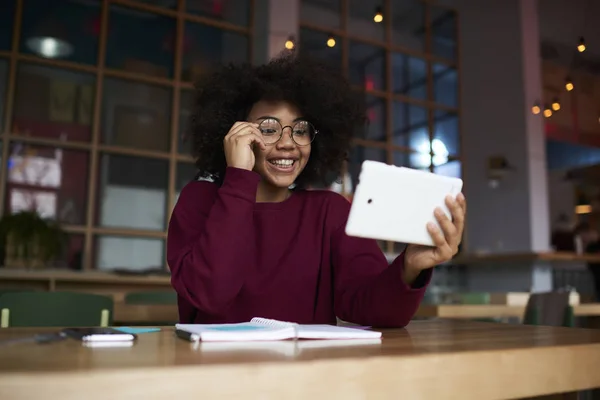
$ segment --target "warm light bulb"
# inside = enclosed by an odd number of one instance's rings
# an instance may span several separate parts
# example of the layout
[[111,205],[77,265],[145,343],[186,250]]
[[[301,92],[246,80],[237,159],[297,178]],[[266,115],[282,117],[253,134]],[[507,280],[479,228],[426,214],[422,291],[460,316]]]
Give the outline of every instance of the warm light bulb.
[[532,108],[532,112],[534,115],[538,115],[541,111],[541,109],[538,105],[534,105]]
[[334,47],[336,43],[335,39],[332,37],[330,37],[327,41],[327,46],[330,47]]
[[585,41],[583,37],[580,37],[579,43],[577,47],[578,51],[580,52],[584,52],[586,49]]
[[294,48],[294,44],[292,40],[287,40],[285,43],[285,48],[289,50],[292,50]]
[[571,81],[568,77],[566,81],[565,87],[567,91],[572,91],[574,89],[574,85],[572,81]]
[[377,7],[375,13],[374,18],[374,22],[379,23],[383,21],[383,16],[382,12],[381,7]]
[[560,103],[559,103],[558,99],[554,99],[552,105],[552,110],[555,111],[559,111],[561,107]]
[[575,213],[578,214],[588,214],[592,212],[592,208],[591,205],[577,205],[575,208]]
[[553,114],[551,109],[550,108],[546,108],[544,111],[544,117],[548,118],[552,116],[552,114]]

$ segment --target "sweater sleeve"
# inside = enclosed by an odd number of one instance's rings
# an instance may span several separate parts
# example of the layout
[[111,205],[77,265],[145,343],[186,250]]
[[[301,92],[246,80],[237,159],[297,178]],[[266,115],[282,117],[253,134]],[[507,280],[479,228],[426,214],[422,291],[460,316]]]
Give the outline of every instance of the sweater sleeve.
[[345,223],[350,207],[348,202],[345,207],[345,217],[342,225],[333,232],[332,241],[332,261],[335,279],[335,312],[338,317],[348,322],[379,327],[402,327],[407,325],[416,312],[424,295],[432,274],[432,269],[422,271],[411,287],[402,280],[404,265],[404,253],[400,254],[390,265],[375,240],[351,237],[345,234]]
[[197,309],[207,314],[218,315],[233,301],[243,287],[246,273],[255,259],[255,241],[252,221],[257,189],[260,179],[259,175],[253,172],[234,168],[227,168],[222,186],[216,190],[216,185],[206,182],[195,182],[185,187],[181,194],[172,214],[169,224],[167,244],[167,260],[171,270],[171,282],[177,293]]

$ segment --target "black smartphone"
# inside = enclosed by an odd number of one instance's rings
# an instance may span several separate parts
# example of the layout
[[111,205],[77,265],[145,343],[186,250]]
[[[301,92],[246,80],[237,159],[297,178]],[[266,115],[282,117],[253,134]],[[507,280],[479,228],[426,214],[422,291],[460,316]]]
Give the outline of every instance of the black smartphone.
[[137,339],[137,335],[130,333],[125,333],[113,328],[66,328],[61,331],[65,336],[84,342],[131,342]]

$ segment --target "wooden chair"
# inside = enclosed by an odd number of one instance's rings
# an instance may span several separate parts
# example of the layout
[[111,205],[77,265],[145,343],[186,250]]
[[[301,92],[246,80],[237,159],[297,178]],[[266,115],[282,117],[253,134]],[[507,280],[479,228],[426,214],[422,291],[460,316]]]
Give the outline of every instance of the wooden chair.
[[13,292],[11,293],[3,293],[0,297],[0,327],[73,327],[77,326],[96,327],[104,327],[112,325],[113,311],[113,298],[94,294],[63,292]]
[[573,308],[569,304],[569,296],[570,292],[566,291],[554,291],[556,292],[532,293],[529,298],[526,308],[523,320],[523,324],[535,325],[556,326],[573,327],[575,324]]

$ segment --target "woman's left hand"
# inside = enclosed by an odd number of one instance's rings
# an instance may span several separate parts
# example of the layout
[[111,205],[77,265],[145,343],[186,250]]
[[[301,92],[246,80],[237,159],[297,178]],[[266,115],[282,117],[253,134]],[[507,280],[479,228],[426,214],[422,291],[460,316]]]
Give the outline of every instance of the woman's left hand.
[[419,272],[425,269],[431,268],[444,262],[451,260],[458,251],[458,247],[461,242],[464,229],[466,210],[466,200],[463,194],[459,193],[454,200],[450,195],[446,199],[446,204],[452,215],[452,221],[439,207],[435,210],[434,214],[441,228],[441,230],[433,223],[429,223],[427,228],[433,240],[435,247],[411,244],[406,247],[404,260],[405,264],[405,271]]

